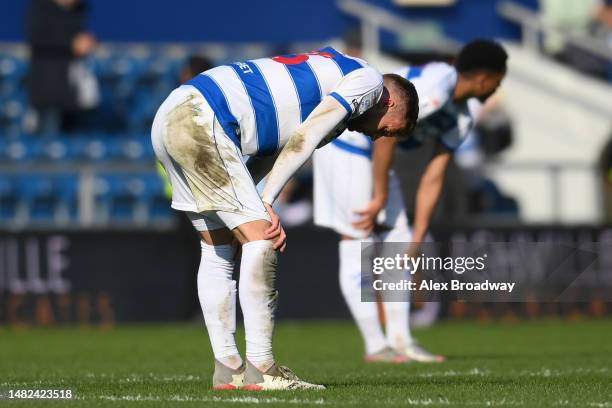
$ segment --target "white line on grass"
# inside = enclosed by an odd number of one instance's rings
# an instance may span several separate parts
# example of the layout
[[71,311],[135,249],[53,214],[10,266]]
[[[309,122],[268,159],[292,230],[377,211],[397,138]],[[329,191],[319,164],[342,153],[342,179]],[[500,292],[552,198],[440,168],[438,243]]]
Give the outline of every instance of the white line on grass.
[[491,374],[490,370],[481,369],[477,368],[473,368],[473,369],[462,371],[449,370],[437,372],[423,373],[418,374],[419,377],[425,377],[425,378],[441,376],[445,377],[460,376],[487,376]]
[[97,399],[112,401],[154,402],[205,402],[228,403],[272,404],[288,404],[311,405],[322,405],[326,403],[323,399],[309,400],[293,398],[294,399],[284,399],[272,397],[196,397],[177,395],[172,395],[164,397],[137,394],[139,395],[129,395],[117,396],[103,395],[97,396]]
[[607,401],[599,402],[582,402],[579,404],[572,402],[568,400],[559,400],[554,403],[555,406],[577,406],[579,405],[592,407],[597,408],[608,408],[612,407],[612,402]]
[[[385,405],[399,405],[424,406],[437,405],[460,406],[496,407],[499,406],[521,406],[525,405],[523,401],[508,400],[504,399],[500,400],[470,401],[453,401],[443,397],[438,398],[416,399],[408,398],[407,400],[385,401]],[[383,401],[377,401],[377,405]]]
[[[604,374],[609,372],[608,368],[585,368],[555,369],[544,368],[537,370],[512,370],[500,372],[500,374],[527,377],[557,377],[571,375]],[[431,378],[432,377],[443,377],[466,376],[487,376],[497,374],[489,369],[473,368],[472,369],[461,371],[449,370],[441,371],[427,372],[416,374],[419,377]]]
[[201,377],[197,375],[180,375],[182,374],[173,375],[157,374],[152,372],[146,373],[129,373],[124,376],[117,376],[116,374],[96,373],[89,372],[84,375],[85,378],[92,379],[101,378],[108,379],[122,383],[139,382],[149,381],[168,382],[202,381]]
[[[293,398],[287,399],[272,397],[255,397],[251,396],[237,397],[194,397],[186,395],[171,395],[163,397],[158,396],[137,394],[133,395],[114,396],[110,395],[101,395],[93,397],[82,397],[77,399],[95,399],[111,401],[136,402],[191,402],[214,403],[242,404],[246,403],[253,404],[284,404],[307,405],[362,405],[365,401],[356,399],[328,400],[321,398],[313,400]],[[450,400],[444,397],[420,398],[372,400],[368,402],[375,406],[456,406],[487,407],[530,406],[530,404],[520,400],[514,400],[508,399],[475,401],[471,400],[464,401]],[[553,403],[554,406],[586,406],[596,408],[612,408],[612,402],[595,402],[581,401],[579,405],[568,400],[560,400]]]

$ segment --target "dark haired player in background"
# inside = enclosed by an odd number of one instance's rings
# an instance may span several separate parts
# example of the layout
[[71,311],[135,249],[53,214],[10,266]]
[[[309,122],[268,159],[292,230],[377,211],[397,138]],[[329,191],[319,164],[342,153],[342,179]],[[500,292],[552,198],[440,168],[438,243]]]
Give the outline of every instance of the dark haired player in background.
[[[376,302],[361,302],[361,241],[416,243],[410,253],[416,252],[419,243],[423,242],[433,214],[442,192],[446,171],[455,151],[473,128],[474,119],[469,106],[477,105],[493,94],[505,76],[507,55],[503,48],[493,41],[478,40],[468,44],[460,51],[454,66],[438,62],[420,66],[405,67],[396,73],[413,82],[419,95],[419,121],[411,137],[402,142],[394,138],[381,138],[374,143],[365,135],[358,132],[347,132],[314,154],[315,224],[333,229],[342,236],[339,246],[341,290],[365,342],[366,361],[400,363],[412,360],[423,362],[442,362],[444,358],[430,353],[419,346],[411,336],[409,328],[409,298],[407,292],[401,302],[382,300],[386,326],[383,333]],[[414,226],[410,231],[398,179],[391,169],[393,156],[396,145],[407,148],[419,147],[426,138],[435,138],[438,145],[421,179],[417,192]]]

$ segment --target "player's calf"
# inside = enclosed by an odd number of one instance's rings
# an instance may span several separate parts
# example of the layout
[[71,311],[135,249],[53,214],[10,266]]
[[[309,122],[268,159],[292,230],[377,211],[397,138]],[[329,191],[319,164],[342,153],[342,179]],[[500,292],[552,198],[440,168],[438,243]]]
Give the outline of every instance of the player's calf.
[[265,370],[275,364],[272,350],[272,339],[274,327],[274,314],[278,294],[275,288],[275,282],[277,263],[277,253],[272,247],[272,242],[260,240],[243,244],[239,286],[239,298],[244,317],[246,344],[246,357],[260,369]]

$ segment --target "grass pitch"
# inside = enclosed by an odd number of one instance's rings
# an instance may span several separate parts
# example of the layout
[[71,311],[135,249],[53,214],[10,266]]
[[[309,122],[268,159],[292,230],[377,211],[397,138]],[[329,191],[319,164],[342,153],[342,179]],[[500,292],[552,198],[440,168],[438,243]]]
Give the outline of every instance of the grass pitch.
[[351,322],[283,322],[278,325],[275,340],[277,360],[307,380],[326,384],[329,390],[316,392],[263,392],[259,393],[211,391],[212,361],[208,340],[202,328],[196,325],[122,326],[109,330],[69,328],[55,329],[0,329],[0,389],[73,389],[78,399],[61,402],[22,402],[24,406],[127,407],[276,406],[302,406],[359,407],[388,406],[469,407],[500,406],[612,407],[612,320],[576,322],[546,321],[486,324],[471,322],[447,322],[415,334],[422,344],[449,357],[446,363],[434,365],[413,364],[397,366],[362,364],[362,343]]

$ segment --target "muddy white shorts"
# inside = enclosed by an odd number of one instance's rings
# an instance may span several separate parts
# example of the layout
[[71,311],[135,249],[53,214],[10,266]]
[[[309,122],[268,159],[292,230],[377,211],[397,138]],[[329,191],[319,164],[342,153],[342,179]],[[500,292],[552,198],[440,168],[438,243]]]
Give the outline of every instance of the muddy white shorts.
[[152,142],[156,156],[167,172],[172,188],[172,208],[187,212],[197,230],[201,231],[225,228],[233,229],[244,223],[262,219],[271,220],[256,189],[252,179],[244,163],[241,151],[226,134],[215,117],[214,113],[203,96],[193,86],[183,85],[172,92],[160,107],[153,122],[152,131]]
[[[372,149],[370,144],[364,136],[353,132],[346,132],[337,139],[328,145],[316,150],[313,160],[314,184],[314,221],[316,225],[333,229],[338,233],[356,239],[365,239],[369,235],[351,225],[360,217],[353,212],[366,207],[372,198],[373,190],[373,173],[371,155]],[[377,223],[389,230],[384,235],[386,241],[408,242],[411,236],[399,181],[396,175],[392,172],[389,179],[389,193],[386,208],[379,213]]]

